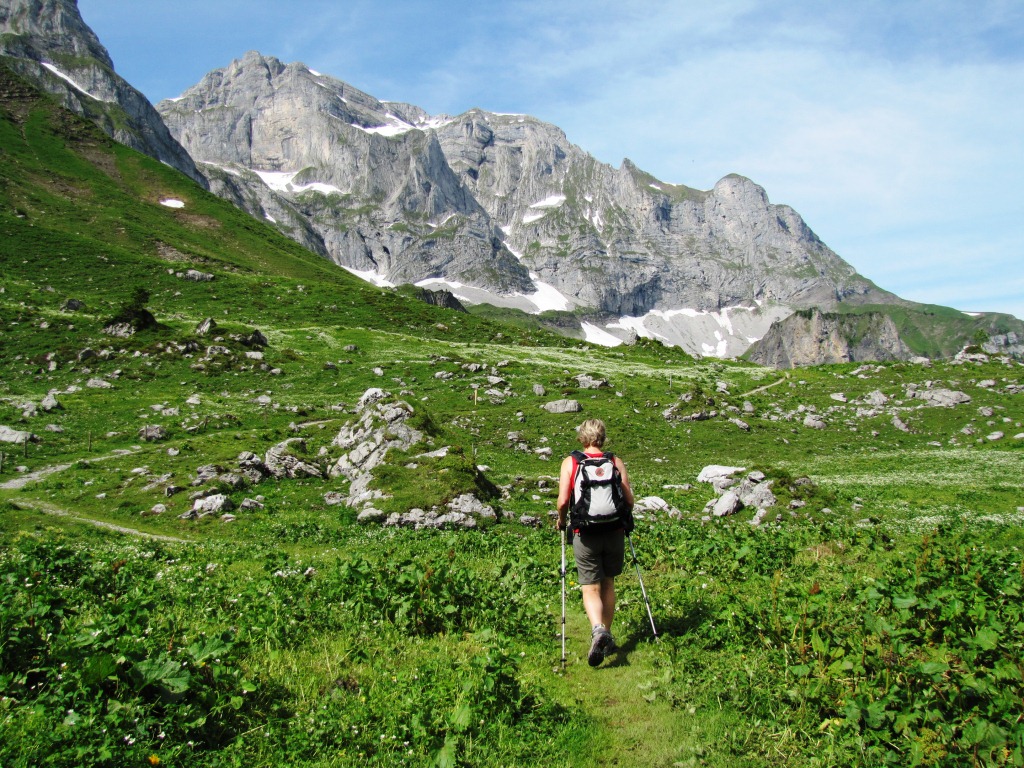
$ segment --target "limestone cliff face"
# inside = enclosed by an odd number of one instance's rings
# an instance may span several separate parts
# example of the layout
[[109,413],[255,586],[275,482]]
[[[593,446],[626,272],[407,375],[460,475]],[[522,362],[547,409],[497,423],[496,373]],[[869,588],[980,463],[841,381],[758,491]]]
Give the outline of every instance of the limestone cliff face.
[[[413,282],[430,277],[457,276],[472,284],[504,292],[535,290],[525,267],[503,246],[501,235],[486,212],[450,168],[433,131],[416,129],[404,119],[424,119],[422,112],[401,104],[391,107],[346,84],[314,72],[300,64],[287,64],[253,52],[222,70],[213,72],[179,98],[157,105],[168,126],[196,160],[232,170],[235,198],[251,201],[245,206],[253,213],[279,223],[275,211],[298,210],[306,219],[324,253],[337,263],[355,270],[373,272],[394,283]],[[241,187],[269,186],[276,195],[242,192]]]
[[[227,168],[233,175],[227,190],[216,181],[215,191],[248,201],[246,207],[342,265],[399,283],[437,278],[503,293],[534,293],[536,280],[553,286],[574,304],[609,316],[640,316],[652,310],[690,309],[714,312],[726,307],[768,305],[794,308],[898,300],[869,283],[822,243],[791,208],[771,204],[762,188],[740,176],[727,176],[708,192],[663,183],[626,161],[618,169],[604,164],[569,142],[560,129],[524,115],[501,115],[474,110],[456,117],[430,116],[414,105],[383,102],[339,80],[253,52],[213,73],[180,97],[157,105],[173,134],[198,161]],[[294,210],[305,216],[313,233],[278,217]],[[256,174],[273,188],[256,193]]]
[[888,316],[876,312],[842,315],[812,310],[797,312],[773,324],[766,335],[752,346],[746,356],[753,362],[778,368],[790,368],[822,364],[867,361],[905,360],[911,358],[911,352],[900,338],[895,324]]
[[115,140],[153,157],[183,172],[205,186],[206,182],[189,155],[170,134],[157,112],[145,97],[115,73],[109,54],[81,17],[75,0],[4,0],[0,5],[0,53],[7,64],[45,90],[58,96],[67,108],[91,120]]

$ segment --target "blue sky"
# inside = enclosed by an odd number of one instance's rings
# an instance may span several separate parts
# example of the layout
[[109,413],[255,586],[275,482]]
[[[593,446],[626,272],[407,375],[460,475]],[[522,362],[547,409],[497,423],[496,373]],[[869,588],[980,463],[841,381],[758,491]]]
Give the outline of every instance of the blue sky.
[[411,102],[434,114],[457,114],[472,108],[529,114],[562,127],[572,142],[613,166],[626,157],[661,180],[709,190],[726,173],[742,174],[764,186],[772,202],[792,205],[827,244],[870,280],[906,298],[971,311],[1001,311],[1024,317],[1024,4],[1016,0],[860,0],[851,3],[814,0],[454,0],[203,0],[78,0],[82,15],[110,52],[118,72],[155,102],[179,94],[207,73],[252,50],[309,65],[383,99]]

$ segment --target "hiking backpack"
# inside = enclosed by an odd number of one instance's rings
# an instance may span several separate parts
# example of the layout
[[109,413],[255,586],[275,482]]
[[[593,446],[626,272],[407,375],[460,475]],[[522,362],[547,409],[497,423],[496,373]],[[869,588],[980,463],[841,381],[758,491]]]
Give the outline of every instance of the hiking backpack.
[[614,454],[606,452],[599,456],[590,456],[578,450],[571,453],[575,463],[572,484],[570,511],[570,523],[572,530],[599,527],[625,527],[628,533],[632,528],[632,515],[623,492],[621,475],[616,466]]

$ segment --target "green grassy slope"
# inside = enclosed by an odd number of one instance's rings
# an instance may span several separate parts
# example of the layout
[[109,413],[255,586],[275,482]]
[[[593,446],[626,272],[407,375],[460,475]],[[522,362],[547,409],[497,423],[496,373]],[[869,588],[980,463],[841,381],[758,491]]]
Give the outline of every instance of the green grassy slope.
[[[37,434],[40,442],[0,445],[0,765],[502,765],[673,766],[1022,764],[1020,608],[1024,442],[1021,365],[1004,363],[822,367],[785,374],[740,363],[700,362],[651,342],[612,350],[433,306],[359,282],[158,164],[116,145],[0,69],[0,424]],[[238,512],[235,521],[181,519],[200,466],[236,467],[238,455],[302,436],[306,460],[324,466],[340,452],[331,443],[368,387],[382,387],[410,404],[436,444],[455,447],[447,464],[392,458],[379,480],[399,504],[438,505],[476,481],[474,465],[500,493],[501,523],[470,532],[400,530],[356,525],[353,511],[326,503],[325,493],[346,490],[340,480],[271,480],[229,493],[235,502],[261,495],[264,508]],[[679,514],[646,514],[634,536],[662,641],[654,643],[634,571],[622,575],[615,631],[623,651],[597,671],[585,664],[587,630],[570,566],[568,663],[560,665],[558,539],[552,528],[519,525],[520,514],[549,519],[559,458],[572,449],[579,415],[550,415],[541,404],[570,397],[608,424],[611,448],[626,459],[638,497],[659,496]],[[694,479],[707,463],[762,469],[781,500],[763,527],[750,526],[750,513],[702,522],[712,490]],[[142,288],[159,326],[124,340],[102,334],[102,328]],[[969,393],[972,402],[950,408],[918,407],[907,386],[928,384]],[[901,406],[906,432],[863,402],[876,389]],[[256,328],[271,342],[257,361],[237,338]],[[610,387],[584,391],[573,378],[582,373],[609,379]],[[168,431],[159,443],[140,441],[139,428],[155,423]],[[191,267],[215,277],[194,283],[176,275]],[[46,413],[38,405],[52,390],[63,408]],[[500,376],[506,395],[488,395],[488,375]],[[195,326],[210,316],[220,329],[200,338]],[[708,420],[667,418],[672,406],[680,416],[715,410]],[[810,410],[825,418],[824,430],[804,425]],[[234,353],[202,360],[211,343]],[[187,489],[166,498],[164,484]]]

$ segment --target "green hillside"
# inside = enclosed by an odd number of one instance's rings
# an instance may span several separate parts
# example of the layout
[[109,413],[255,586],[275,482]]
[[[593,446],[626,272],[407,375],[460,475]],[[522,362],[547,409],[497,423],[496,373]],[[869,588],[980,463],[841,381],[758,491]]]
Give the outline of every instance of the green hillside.
[[[505,766],[1022,765],[1024,535],[1024,367],[1014,361],[828,366],[785,374],[743,363],[700,361],[654,342],[607,350],[503,319],[436,308],[402,291],[377,290],[308,252],[166,167],[112,142],[0,67],[0,425],[37,437],[0,445],[0,766]],[[569,565],[567,660],[561,664],[559,539],[551,524],[560,459],[573,448],[576,424],[588,416],[606,420],[613,450],[626,461],[638,497],[658,497],[669,511],[643,511],[633,537],[660,639],[655,642],[632,562],[618,582],[617,655],[595,670],[585,662],[589,632]],[[341,453],[334,439],[359,417],[356,404],[374,386],[408,406],[431,448],[449,448],[445,457],[390,453],[371,483],[384,513],[439,507],[470,491],[495,508],[499,519],[471,530],[416,530],[355,522],[358,511],[332,502],[349,487],[326,471]],[[779,501],[757,527],[750,509],[722,518],[705,517],[716,492],[696,477],[710,463],[763,471]],[[229,484],[243,451],[259,455],[293,437],[292,455],[322,475]],[[219,490],[234,502],[233,518],[186,519],[195,490]],[[155,321],[126,339],[102,332],[118,316]],[[943,408],[914,395],[915,390],[961,392],[970,401]],[[578,400],[583,413],[553,414],[540,407],[559,398]],[[582,389],[580,374],[608,380],[606,388]],[[139,430],[157,425],[163,435],[150,441]]]

